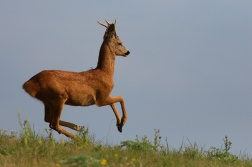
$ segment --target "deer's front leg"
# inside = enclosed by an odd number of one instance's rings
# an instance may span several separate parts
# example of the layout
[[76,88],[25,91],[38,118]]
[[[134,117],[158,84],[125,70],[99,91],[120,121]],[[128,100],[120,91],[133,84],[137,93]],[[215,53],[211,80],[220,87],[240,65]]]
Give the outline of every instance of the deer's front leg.
[[128,118],[128,117],[125,106],[123,97],[119,96],[118,96],[120,100],[119,102],[120,102],[121,107],[123,115],[122,116],[121,120],[121,124],[125,124]]
[[120,125],[121,121],[120,115],[117,110],[115,104],[116,103],[114,103],[110,105],[116,117],[117,123],[116,124],[117,126]]
[[[124,104],[124,100],[122,96],[116,96],[112,97],[109,97],[105,99],[100,101],[98,99],[96,103],[99,106],[110,105],[116,117],[117,121],[117,127],[119,132],[122,132],[122,128],[123,126],[126,122],[128,117],[127,114],[126,109]],[[113,104],[117,102],[120,102],[122,110],[122,117],[120,121],[120,116],[116,109],[115,104]]]

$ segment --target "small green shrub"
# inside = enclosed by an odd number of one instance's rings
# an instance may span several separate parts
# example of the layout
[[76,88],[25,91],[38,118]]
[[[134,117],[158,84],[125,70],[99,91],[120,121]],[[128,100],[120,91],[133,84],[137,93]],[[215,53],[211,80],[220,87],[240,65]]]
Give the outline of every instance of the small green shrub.
[[159,136],[160,131],[155,129],[154,140],[154,142],[153,143],[147,139],[147,136],[145,136],[140,140],[137,134],[135,141],[130,140],[122,141],[121,142],[121,147],[126,147],[126,149],[130,150],[147,151],[157,151],[159,146],[160,146],[161,136]]
[[233,162],[237,160],[238,158],[238,157],[230,153],[229,151],[231,147],[232,142],[229,141],[227,136],[226,135],[224,139],[223,139],[225,148],[221,148],[211,147],[207,152],[208,159],[209,158],[216,158],[222,161],[227,162]]

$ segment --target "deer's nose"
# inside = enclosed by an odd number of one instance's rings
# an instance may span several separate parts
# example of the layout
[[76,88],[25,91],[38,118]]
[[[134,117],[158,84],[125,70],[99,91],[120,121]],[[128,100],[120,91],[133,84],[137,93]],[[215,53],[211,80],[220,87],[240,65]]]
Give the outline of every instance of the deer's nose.
[[130,53],[128,50],[125,54],[125,56],[129,55]]

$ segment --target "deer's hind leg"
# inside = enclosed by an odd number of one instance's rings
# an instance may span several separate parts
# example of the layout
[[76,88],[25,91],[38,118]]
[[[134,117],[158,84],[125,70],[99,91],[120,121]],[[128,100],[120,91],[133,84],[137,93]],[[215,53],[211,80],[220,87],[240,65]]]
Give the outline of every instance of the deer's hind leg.
[[45,110],[44,121],[50,124],[51,120],[51,113],[52,115],[50,108],[50,106],[45,104],[44,103]]
[[79,126],[75,124],[68,122],[60,120],[59,119],[59,123],[62,127],[63,126],[67,127],[76,131],[79,131],[85,127],[83,126]]
[[67,125],[73,128],[78,125],[75,125],[67,122],[61,121],[60,122],[60,118],[62,111],[65,100],[59,100],[55,101],[54,99],[53,104],[51,101],[50,104],[45,104],[45,122],[47,122],[49,123],[49,127],[55,130],[59,133],[61,134],[61,133],[67,136],[68,137],[74,138],[76,136],[61,127],[60,124],[61,123],[65,125]]
[[[75,124],[68,122],[60,120],[59,121],[59,125],[67,127],[77,131],[81,130],[81,129],[85,127],[83,126],[79,126]],[[53,111],[51,111],[50,106],[45,104],[44,103],[45,109],[45,114],[44,121],[50,124],[51,120],[51,119],[52,115],[51,117]]]

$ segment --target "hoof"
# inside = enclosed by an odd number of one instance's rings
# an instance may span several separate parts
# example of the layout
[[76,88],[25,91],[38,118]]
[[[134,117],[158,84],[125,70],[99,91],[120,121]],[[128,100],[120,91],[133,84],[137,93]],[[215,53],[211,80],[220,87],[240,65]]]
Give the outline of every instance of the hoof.
[[121,124],[117,124],[118,131],[121,132],[122,132],[123,123],[119,123]]
[[77,131],[84,131],[85,130],[85,126],[78,126]]

